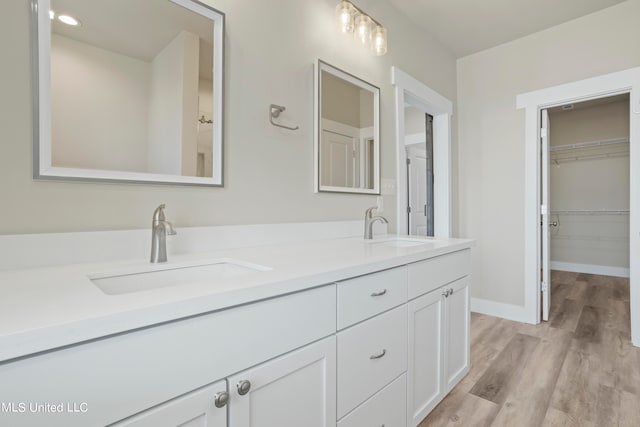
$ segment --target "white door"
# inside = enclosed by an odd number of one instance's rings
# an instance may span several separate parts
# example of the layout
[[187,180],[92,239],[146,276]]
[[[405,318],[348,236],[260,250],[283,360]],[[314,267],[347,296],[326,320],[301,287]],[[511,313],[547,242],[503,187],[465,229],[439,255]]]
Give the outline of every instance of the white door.
[[441,288],[409,302],[409,316],[407,392],[407,419],[410,426],[417,426],[445,395],[443,376],[444,340],[443,334],[444,312],[444,299]]
[[549,321],[549,315],[551,294],[550,283],[550,228],[549,224],[550,212],[549,181],[550,181],[549,170],[550,163],[549,148],[550,123],[549,118],[548,111],[545,109],[541,111],[541,192],[540,196],[541,240],[542,276],[541,280],[542,300],[542,317],[544,321]]
[[325,130],[323,130],[322,141],[322,153],[321,158],[324,162],[321,166],[321,183],[323,186],[346,187],[351,187],[358,186],[356,158],[357,143],[356,138]]
[[408,171],[409,207],[409,235],[416,235],[427,236],[427,155],[425,149],[416,145],[407,147]]
[[229,427],[336,427],[336,338],[332,336],[316,343],[307,346],[228,378],[230,391],[229,416]]
[[119,427],[227,427],[227,418],[226,381],[223,380],[167,402],[114,425]]
[[445,373],[446,393],[452,390],[455,385],[464,377],[469,370],[470,366],[470,356],[469,352],[470,346],[469,340],[470,324],[470,312],[469,279],[466,277],[445,286],[445,290],[448,290],[445,296],[445,345],[444,349],[445,359]]

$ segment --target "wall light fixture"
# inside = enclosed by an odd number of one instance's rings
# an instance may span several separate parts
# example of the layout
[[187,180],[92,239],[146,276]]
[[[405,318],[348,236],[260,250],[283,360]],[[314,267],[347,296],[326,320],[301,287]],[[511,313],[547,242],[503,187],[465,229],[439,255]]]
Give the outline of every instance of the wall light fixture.
[[337,22],[339,31],[344,34],[351,34],[364,45],[369,45],[372,53],[377,56],[384,55],[387,51],[387,30],[378,22],[348,0],[341,0],[336,9]]

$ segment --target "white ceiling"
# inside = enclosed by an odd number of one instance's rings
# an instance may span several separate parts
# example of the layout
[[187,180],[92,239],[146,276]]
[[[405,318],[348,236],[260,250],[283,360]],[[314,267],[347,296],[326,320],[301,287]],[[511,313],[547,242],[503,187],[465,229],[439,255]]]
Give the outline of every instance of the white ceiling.
[[71,0],[51,0],[51,9],[58,14],[69,14],[80,20],[82,25],[78,27],[71,27],[61,23],[56,20],[52,22],[52,32],[117,53],[149,62],[170,42],[183,30],[187,30],[199,36],[201,41],[201,75],[205,76],[211,73],[212,65],[213,21],[167,0],[113,0],[103,1]]
[[388,0],[419,26],[432,34],[458,57],[464,56],[502,44],[623,2],[623,0],[454,0]]

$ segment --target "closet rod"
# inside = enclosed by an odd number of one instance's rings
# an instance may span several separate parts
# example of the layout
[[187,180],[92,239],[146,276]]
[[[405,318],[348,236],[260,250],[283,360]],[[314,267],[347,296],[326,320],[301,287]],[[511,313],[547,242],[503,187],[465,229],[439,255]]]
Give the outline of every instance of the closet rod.
[[609,241],[614,242],[623,241],[625,242],[629,240],[628,236],[615,237],[597,236],[581,236],[559,235],[551,235],[552,240],[556,239],[565,240],[586,240],[605,241]]
[[629,151],[625,151],[623,152],[619,152],[599,154],[587,155],[576,156],[568,157],[559,157],[551,158],[550,161],[553,164],[558,165],[561,163],[563,163],[584,160],[592,160],[606,158],[611,158],[624,157],[629,156]]
[[596,210],[581,209],[577,210],[551,210],[551,215],[560,215],[558,214],[565,215],[627,215],[630,213],[630,209],[622,210],[602,209]]
[[550,152],[564,151],[575,150],[580,149],[591,148],[624,143],[629,143],[629,137],[621,137],[612,139],[591,141],[587,142],[555,146],[550,147]]

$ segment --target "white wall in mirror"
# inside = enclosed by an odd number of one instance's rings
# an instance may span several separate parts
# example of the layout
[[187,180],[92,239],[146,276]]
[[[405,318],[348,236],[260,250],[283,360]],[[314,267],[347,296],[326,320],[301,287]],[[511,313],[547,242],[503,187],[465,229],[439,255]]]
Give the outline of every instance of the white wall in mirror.
[[380,194],[380,144],[379,121],[379,89],[372,85],[356,77],[322,61],[318,61],[315,79],[316,92],[315,113],[315,191]]
[[[133,3],[123,0],[105,2],[80,0],[32,0],[37,31],[38,55],[34,76],[37,80],[38,126],[35,133],[34,174],[35,178],[123,181],[222,186],[222,119],[224,14],[193,0],[140,0]],[[81,25],[69,26],[58,19],[61,13],[79,19]]]

